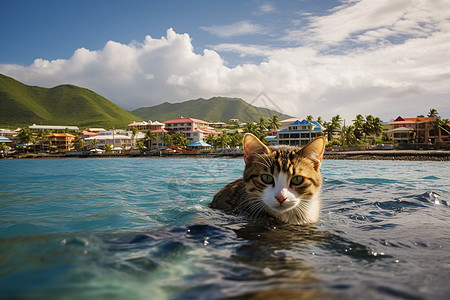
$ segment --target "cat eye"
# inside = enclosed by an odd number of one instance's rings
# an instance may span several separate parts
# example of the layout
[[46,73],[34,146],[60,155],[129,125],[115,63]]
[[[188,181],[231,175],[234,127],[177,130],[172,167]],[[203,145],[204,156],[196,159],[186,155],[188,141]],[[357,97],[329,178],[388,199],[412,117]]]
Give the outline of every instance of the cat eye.
[[303,181],[303,177],[301,176],[296,176],[291,179],[291,184],[294,185],[300,185]]
[[261,180],[266,184],[272,184],[274,182],[274,178],[270,175],[266,174],[262,174],[261,176]]

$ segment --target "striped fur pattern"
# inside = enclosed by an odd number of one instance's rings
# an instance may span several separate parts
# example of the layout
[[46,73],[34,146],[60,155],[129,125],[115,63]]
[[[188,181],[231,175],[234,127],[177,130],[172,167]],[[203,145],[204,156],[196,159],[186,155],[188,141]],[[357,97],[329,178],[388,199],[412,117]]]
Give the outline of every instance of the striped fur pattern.
[[269,215],[285,223],[300,225],[314,223],[319,220],[320,202],[319,196],[322,183],[320,168],[324,150],[324,139],[321,137],[314,140],[304,147],[300,148],[286,146],[272,147],[267,147],[251,134],[246,134],[244,138],[244,157],[246,165],[242,178],[230,183],[217,193],[209,207],[220,209],[230,213],[243,214],[255,219],[261,217]]

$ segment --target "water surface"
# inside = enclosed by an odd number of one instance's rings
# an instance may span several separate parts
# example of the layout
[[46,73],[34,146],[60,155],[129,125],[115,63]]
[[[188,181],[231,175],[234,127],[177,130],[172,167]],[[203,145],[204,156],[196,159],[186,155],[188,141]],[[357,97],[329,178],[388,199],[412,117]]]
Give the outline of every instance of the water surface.
[[244,166],[242,159],[222,159],[98,158],[91,159],[0,160],[0,298],[29,299],[59,298],[70,299],[196,299],[249,298],[370,299],[450,299],[450,261],[449,188],[450,166],[448,162],[356,161],[325,160],[322,169],[324,184],[322,193],[323,207],[321,223],[303,227],[250,222],[209,209],[207,205],[217,191],[227,183],[240,177]]

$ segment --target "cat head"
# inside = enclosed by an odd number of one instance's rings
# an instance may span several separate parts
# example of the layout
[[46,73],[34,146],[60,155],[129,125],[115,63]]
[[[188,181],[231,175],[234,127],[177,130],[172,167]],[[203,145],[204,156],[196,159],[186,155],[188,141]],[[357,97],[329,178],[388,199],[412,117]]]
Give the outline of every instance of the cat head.
[[302,148],[287,146],[268,147],[252,134],[245,134],[244,139],[244,159],[246,164],[243,177],[249,198],[249,212],[253,214],[265,212],[284,222],[294,224],[303,224],[312,223],[318,220],[320,207],[319,196],[322,180],[320,172],[320,167],[324,153],[325,141],[323,137],[317,138]]

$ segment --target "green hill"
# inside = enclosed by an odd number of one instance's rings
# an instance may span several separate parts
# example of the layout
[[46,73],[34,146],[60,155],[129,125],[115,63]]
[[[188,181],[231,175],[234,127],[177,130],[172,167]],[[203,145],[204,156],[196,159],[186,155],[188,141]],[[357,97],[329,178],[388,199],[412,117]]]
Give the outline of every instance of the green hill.
[[73,125],[81,127],[87,127],[124,128],[134,120],[139,120],[139,118],[103,97],[90,90],[71,85],[62,85],[52,88],[47,88],[25,85],[9,77],[0,74],[0,126],[12,127],[13,126],[22,126],[35,124],[50,125]]
[[227,121],[230,119],[238,119],[242,122],[251,121],[258,122],[261,117],[269,118],[274,115],[278,115],[280,119],[290,118],[290,116],[270,109],[256,107],[251,105],[239,98],[215,97],[208,99],[201,98],[173,104],[166,102],[156,106],[140,108],[130,112],[144,120],[151,120],[166,121],[172,119],[183,117],[190,117],[214,122],[223,121]]

